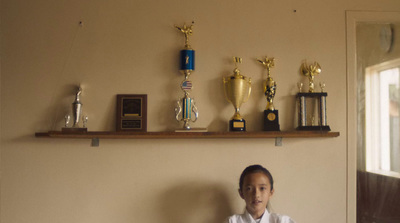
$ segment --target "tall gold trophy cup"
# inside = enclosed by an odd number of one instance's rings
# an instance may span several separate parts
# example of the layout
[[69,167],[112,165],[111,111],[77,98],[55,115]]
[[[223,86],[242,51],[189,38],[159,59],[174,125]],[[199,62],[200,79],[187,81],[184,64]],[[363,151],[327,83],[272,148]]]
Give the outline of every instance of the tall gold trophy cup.
[[246,125],[245,120],[241,116],[239,111],[242,104],[248,100],[250,96],[251,92],[251,79],[244,76],[240,74],[238,67],[238,63],[242,63],[242,59],[238,57],[234,57],[235,67],[233,76],[225,77],[223,79],[224,90],[226,99],[233,104],[235,111],[234,115],[229,122],[229,131],[246,131]]

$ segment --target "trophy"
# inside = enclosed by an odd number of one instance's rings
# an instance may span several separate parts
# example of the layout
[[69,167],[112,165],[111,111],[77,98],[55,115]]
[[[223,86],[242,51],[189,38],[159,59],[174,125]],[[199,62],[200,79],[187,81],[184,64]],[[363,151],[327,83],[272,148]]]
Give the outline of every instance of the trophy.
[[242,58],[237,57],[233,57],[235,65],[234,74],[231,76],[223,78],[224,91],[226,99],[233,104],[235,111],[234,115],[229,122],[229,131],[246,131],[246,125],[245,120],[241,116],[239,112],[241,104],[245,102],[249,99],[251,91],[251,79],[244,76],[240,74],[238,67],[238,63],[242,63]]
[[280,131],[278,112],[275,108],[273,104],[273,100],[276,92],[276,83],[272,78],[270,72],[271,68],[275,67],[274,66],[274,58],[270,58],[266,57],[264,61],[259,59],[256,60],[259,62],[266,68],[267,72],[267,78],[265,82],[264,80],[263,87],[265,96],[267,100],[267,105],[265,110],[264,111],[264,125],[263,130],[266,131]]
[[[80,97],[82,92],[82,88],[79,86],[75,95],[75,99],[73,103],[72,104],[72,118],[73,124],[72,122],[72,127],[69,127],[69,125],[71,117],[70,115],[66,115],[65,118],[65,127],[61,129],[64,132],[77,132],[75,131],[81,132],[85,132],[87,131],[87,127],[86,127],[88,119],[87,115],[82,117],[82,105]],[[80,128],[79,123],[81,119],[82,118],[83,125],[84,126]]]
[[[184,34],[185,42],[184,49],[180,51],[180,70],[184,75],[184,79],[181,83],[181,88],[184,93],[184,97],[179,99],[175,108],[176,121],[183,121],[183,129],[188,130],[192,129],[189,122],[195,122],[198,117],[198,111],[193,98],[191,98],[189,92],[192,88],[192,83],[189,79],[191,72],[195,70],[194,62],[195,56],[195,52],[189,44],[189,37],[194,32],[192,31],[194,22],[193,21],[191,26],[186,26],[186,24],[182,27],[174,26]],[[192,113],[194,114],[194,118],[192,117]]]
[[326,105],[326,101],[327,93],[323,91],[325,87],[325,83],[320,83],[321,92],[315,92],[314,81],[315,76],[321,73],[321,67],[316,61],[314,64],[308,65],[305,61],[301,66],[300,71],[302,75],[308,77],[309,85],[309,90],[306,94],[302,92],[303,83],[298,83],[299,92],[297,95],[299,105],[298,124],[297,130],[309,130],[330,131],[329,125],[327,125]]

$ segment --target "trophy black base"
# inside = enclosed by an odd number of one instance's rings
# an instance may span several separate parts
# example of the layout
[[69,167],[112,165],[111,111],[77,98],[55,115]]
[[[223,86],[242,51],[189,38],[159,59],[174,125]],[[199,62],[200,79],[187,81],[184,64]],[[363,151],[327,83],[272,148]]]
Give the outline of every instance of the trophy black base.
[[331,131],[330,127],[328,126],[300,126],[296,128],[296,130],[305,131]]
[[279,118],[278,114],[278,110],[264,110],[264,125],[263,130],[266,131],[280,131]]
[[246,124],[244,119],[236,120],[234,119],[229,121],[229,131],[246,131]]

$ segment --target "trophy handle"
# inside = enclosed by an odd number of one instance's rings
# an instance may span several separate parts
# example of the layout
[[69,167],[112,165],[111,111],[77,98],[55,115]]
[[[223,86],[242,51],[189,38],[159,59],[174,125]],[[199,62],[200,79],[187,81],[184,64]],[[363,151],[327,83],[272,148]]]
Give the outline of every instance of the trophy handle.
[[180,101],[181,100],[177,100],[177,104],[175,108],[176,118],[177,121],[180,121],[179,115],[180,116],[182,111],[182,107]]
[[306,63],[302,63],[300,67],[300,73],[306,76],[307,76],[308,70],[305,64]]
[[195,119],[190,121],[195,122],[196,122],[198,118],[198,110],[193,99],[191,99],[192,105],[192,110],[195,115]]
[[228,102],[232,103],[228,96],[227,97],[226,84],[228,81],[226,81],[226,77],[221,78],[223,79],[223,83],[224,93],[225,98]]
[[249,88],[247,97],[244,101],[243,103],[247,102],[250,96],[251,92],[251,78],[248,78],[248,82],[247,82],[249,86],[248,88]]
[[192,105],[192,111],[194,114],[194,120],[190,120],[193,122],[196,122],[198,117],[199,117],[199,113],[197,109],[196,104],[195,104],[193,99],[191,99]]

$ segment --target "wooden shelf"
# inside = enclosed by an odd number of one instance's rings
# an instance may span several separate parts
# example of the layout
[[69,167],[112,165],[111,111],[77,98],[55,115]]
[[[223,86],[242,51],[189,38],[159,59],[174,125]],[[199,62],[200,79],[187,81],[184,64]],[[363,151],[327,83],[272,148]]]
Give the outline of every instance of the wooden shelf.
[[198,139],[205,138],[300,138],[323,137],[337,137],[341,134],[338,132],[316,131],[275,131],[267,132],[263,131],[257,132],[171,132],[106,132],[98,131],[80,132],[78,133],[72,132],[50,131],[48,132],[41,132],[35,133],[35,137],[64,138],[70,138],[93,139],[95,138],[100,139],[168,139],[177,138],[181,139],[194,138]]

